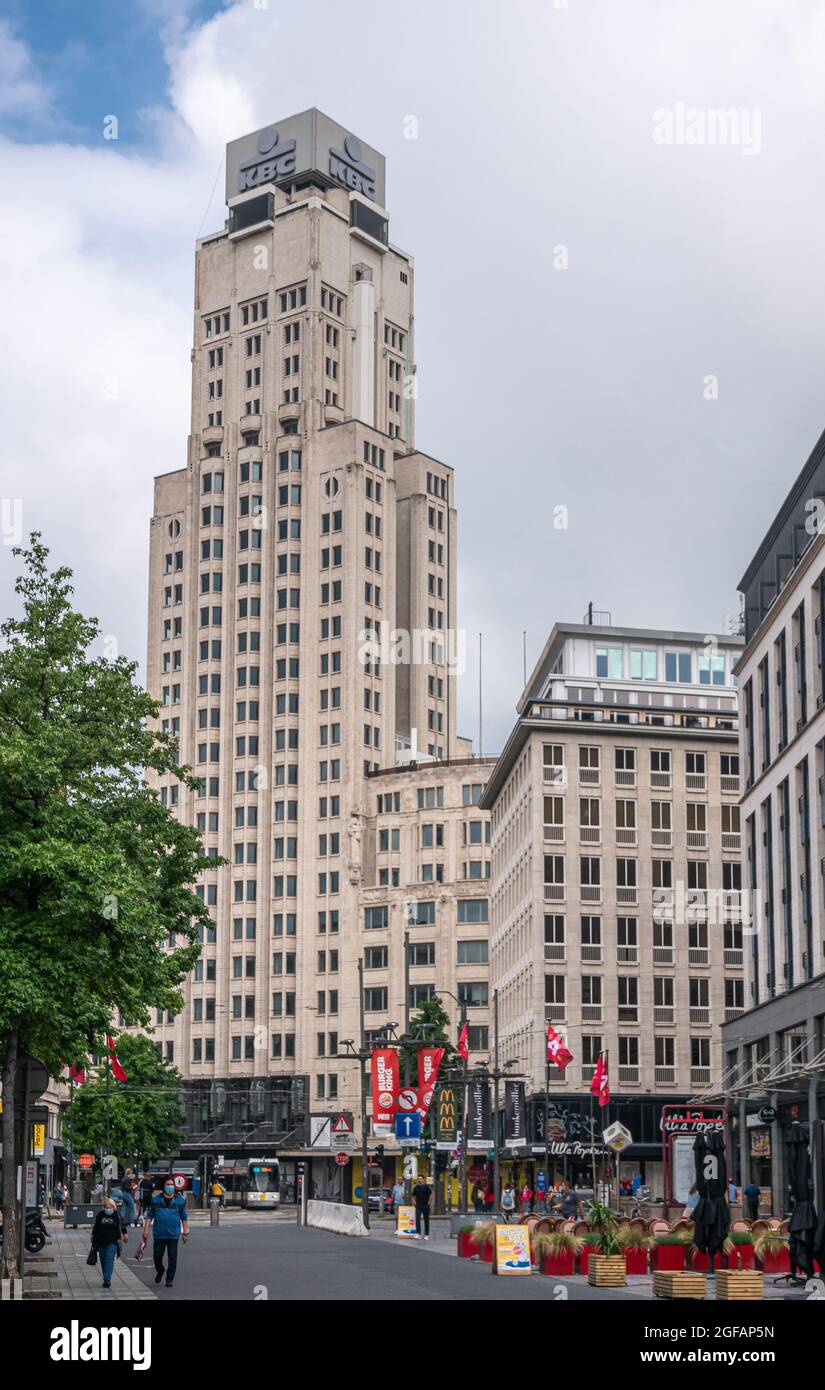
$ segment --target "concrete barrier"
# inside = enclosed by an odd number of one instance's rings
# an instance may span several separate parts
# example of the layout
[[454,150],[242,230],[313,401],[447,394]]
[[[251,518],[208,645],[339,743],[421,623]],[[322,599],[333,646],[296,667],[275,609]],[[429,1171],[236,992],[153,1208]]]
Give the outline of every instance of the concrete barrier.
[[352,1236],[366,1236],[370,1233],[364,1227],[360,1206],[356,1207],[333,1202],[310,1200],[307,1204],[307,1225],[340,1234]]

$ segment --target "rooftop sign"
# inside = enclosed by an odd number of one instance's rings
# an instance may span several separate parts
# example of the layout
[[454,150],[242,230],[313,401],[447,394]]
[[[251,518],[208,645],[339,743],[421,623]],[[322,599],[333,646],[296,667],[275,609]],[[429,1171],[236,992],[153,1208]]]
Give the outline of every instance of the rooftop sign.
[[358,193],[383,207],[385,198],[385,159],[382,155],[316,109],[312,109],[251,133],[229,143],[226,158],[226,197],[228,202],[239,194],[270,184],[288,184],[300,176],[314,172],[323,178]]

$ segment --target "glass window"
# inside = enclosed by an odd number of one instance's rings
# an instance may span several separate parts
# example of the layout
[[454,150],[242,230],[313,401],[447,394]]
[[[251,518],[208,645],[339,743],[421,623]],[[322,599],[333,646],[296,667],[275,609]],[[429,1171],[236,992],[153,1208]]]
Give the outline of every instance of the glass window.
[[621,679],[623,675],[623,651],[621,647],[613,647],[609,648],[596,648],[596,678],[602,678]]

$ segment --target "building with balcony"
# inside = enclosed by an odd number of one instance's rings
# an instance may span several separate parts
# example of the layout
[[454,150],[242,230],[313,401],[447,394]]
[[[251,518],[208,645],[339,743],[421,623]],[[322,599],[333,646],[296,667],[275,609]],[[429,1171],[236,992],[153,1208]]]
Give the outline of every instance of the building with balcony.
[[[541,1108],[555,1133],[581,1136],[589,1127],[590,1083],[599,1054],[608,1053],[613,1117],[625,1121],[637,1143],[622,1156],[626,1170],[643,1166],[653,1188],[660,1174],[661,1144],[658,1122],[662,1104],[701,1096],[709,1088],[720,1063],[720,1023],[744,1009],[737,696],[733,669],[743,644],[739,637],[562,623],[554,627],[517,707],[519,716],[480,802],[492,815],[492,905],[489,982],[498,995],[501,1058],[527,1073],[534,1109]],[[545,1068],[546,1029],[550,1022],[575,1057],[565,1072]]]
[[786,1147],[791,1123],[799,1120],[811,1140],[819,1203],[825,1201],[825,866],[825,504],[825,434],[816,445],[741,579],[746,643],[737,668],[741,692],[740,760],[742,773],[743,876],[759,910],[752,932],[745,938],[747,1012],[724,1028],[724,1064],[716,1084],[731,1112],[737,1177],[772,1188],[775,1211],[787,1204]]

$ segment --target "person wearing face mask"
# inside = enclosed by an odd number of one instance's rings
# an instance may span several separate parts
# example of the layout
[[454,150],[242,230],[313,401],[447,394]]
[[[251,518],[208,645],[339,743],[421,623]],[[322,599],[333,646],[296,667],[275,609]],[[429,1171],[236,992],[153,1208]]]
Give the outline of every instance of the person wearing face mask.
[[110,1287],[116,1257],[121,1254],[121,1220],[113,1197],[107,1197],[101,1210],[97,1213],[91,1234],[91,1247],[99,1256],[104,1289]]
[[165,1181],[161,1192],[155,1194],[145,1215],[143,1241],[147,1241],[150,1224],[153,1228],[153,1254],[155,1269],[155,1283],[160,1284],[164,1275],[164,1255],[166,1255],[166,1287],[172,1287],[176,1271],[179,1241],[187,1242],[189,1232],[188,1215],[184,1197],[177,1193],[173,1182],[170,1178]]

